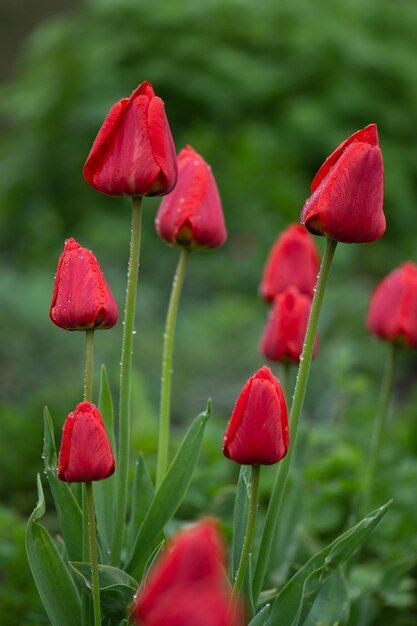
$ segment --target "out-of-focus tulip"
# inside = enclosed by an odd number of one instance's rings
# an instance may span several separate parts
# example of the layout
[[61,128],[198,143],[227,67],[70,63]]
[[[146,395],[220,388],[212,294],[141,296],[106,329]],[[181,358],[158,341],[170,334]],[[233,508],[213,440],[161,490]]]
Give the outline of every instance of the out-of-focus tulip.
[[287,453],[289,445],[289,431],[287,409],[285,399],[278,379],[274,377],[268,367],[264,366],[249,379],[243,388],[237,400],[224,437],[223,450],[225,456],[240,464],[250,464],[254,465],[263,464],[269,465],[279,462]]
[[288,227],[278,238],[271,249],[264,270],[260,288],[260,293],[263,298],[272,302],[276,295],[284,291],[291,285],[295,287],[302,293],[312,297],[319,269],[319,256],[313,239],[303,226],[299,224],[293,224]]
[[301,221],[313,234],[324,235],[339,242],[354,243],[364,243],[371,242],[382,236],[385,231],[386,223],[383,211],[383,186],[384,182],[382,154],[378,144],[377,128],[375,124],[371,124],[356,132],[338,147],[326,160],[313,180],[311,188],[312,194],[303,207]]
[[156,229],[159,236],[171,244],[195,248],[213,248],[221,246],[226,240],[227,236],[221,202],[217,186],[210,167],[198,153],[190,146],[185,146],[178,155],[178,181],[174,190],[168,195],[163,198],[156,217]]
[[208,520],[204,520],[177,534],[138,590],[134,600],[133,615],[136,622],[142,626],[242,626],[241,611],[231,611],[231,600],[225,572],[225,549],[220,537],[216,524]]
[[[272,361],[291,363],[299,363],[303,347],[311,306],[311,298],[302,294],[294,287],[290,287],[275,298],[259,347],[261,355]],[[316,338],[313,357],[317,356],[318,342]]]
[[367,319],[367,328],[369,332],[385,340],[397,343],[408,348],[417,348],[417,266],[411,262],[406,262],[400,267],[394,270],[378,284],[371,298]]
[[85,401],[77,405],[74,412],[69,414],[64,424],[61,446],[58,461],[58,479],[67,482],[90,482],[104,479],[112,475],[115,469],[115,462],[110,444],[107,436],[102,418],[97,408],[89,402]]
[[95,140],[84,167],[84,176],[87,182],[100,192],[112,195],[145,196],[162,195],[170,192],[175,185],[177,177],[177,169],[175,148],[165,112],[163,101],[156,96],[150,82],[143,81],[130,97],[122,99],[111,108]]
[[60,257],[57,268],[50,311],[50,318],[58,326],[67,330],[109,329],[117,323],[118,314],[117,306],[96,258],[91,251],[81,246],[71,237],[65,243],[64,250]]

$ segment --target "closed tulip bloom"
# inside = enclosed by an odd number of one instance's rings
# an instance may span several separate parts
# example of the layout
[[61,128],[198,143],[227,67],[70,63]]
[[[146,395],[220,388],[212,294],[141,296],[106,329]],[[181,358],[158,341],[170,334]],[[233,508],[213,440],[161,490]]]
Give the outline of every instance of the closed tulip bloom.
[[279,462],[287,453],[289,445],[289,431],[287,409],[285,399],[278,379],[274,377],[268,367],[264,366],[247,381],[240,394],[236,403],[224,437],[223,452],[226,457],[240,464],[267,465]]
[[142,626],[215,626],[237,626],[242,623],[230,621],[230,598],[225,571],[225,549],[216,524],[209,520],[204,520],[177,534],[148,575],[145,582],[139,587],[134,599],[133,612],[135,621]]
[[80,246],[74,239],[70,237],[65,243],[64,250],[60,257],[57,268],[50,311],[50,318],[58,326],[66,330],[110,329],[117,322],[118,314],[117,306],[94,254],[89,250]]
[[319,258],[317,249],[311,236],[301,224],[293,224],[288,227],[278,238],[271,249],[264,270],[260,288],[260,293],[263,298],[269,301],[273,301],[276,295],[286,290],[289,286],[293,285],[302,293],[312,297],[313,295],[319,269]]
[[[271,361],[290,363],[299,363],[303,347],[311,306],[311,298],[300,293],[295,287],[289,287],[286,291],[280,294],[275,298],[259,347],[261,354]],[[316,338],[313,355],[315,358],[318,348],[318,342]]]
[[397,343],[408,348],[417,348],[417,266],[411,262],[406,262],[399,268],[393,271],[379,283],[372,296],[367,318],[367,328],[369,332],[385,340]]
[[147,196],[162,195],[170,192],[175,185],[177,177],[177,169],[175,148],[162,101],[155,93],[149,82],[144,81],[132,94],[130,98],[123,98],[111,108],[95,140],[84,167],[84,177],[89,184],[99,191],[110,195]]
[[382,155],[378,143],[377,128],[375,124],[371,124],[356,132],[338,147],[326,160],[313,180],[311,188],[312,194],[303,207],[301,220],[312,233],[326,236],[337,241],[349,243],[364,243],[371,242],[382,236],[385,231],[386,223],[383,211],[383,190],[384,180]]
[[67,482],[90,482],[104,479],[112,475],[115,469],[115,462],[110,444],[107,436],[102,418],[97,408],[89,402],[85,401],[77,405],[74,412],[69,414],[64,424],[61,446],[58,461],[58,479]]
[[156,219],[156,228],[158,235],[170,244],[202,249],[220,247],[226,240],[227,236],[221,202],[217,186],[210,167],[198,153],[190,146],[185,146],[178,155],[178,181],[174,190],[162,200]]

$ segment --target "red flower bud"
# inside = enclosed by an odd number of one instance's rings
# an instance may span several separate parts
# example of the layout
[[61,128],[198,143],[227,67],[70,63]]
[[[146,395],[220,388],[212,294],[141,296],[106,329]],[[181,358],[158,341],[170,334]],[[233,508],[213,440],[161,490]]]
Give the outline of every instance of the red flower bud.
[[233,621],[230,609],[230,594],[225,573],[225,549],[220,537],[216,523],[206,520],[176,534],[168,548],[160,557],[135,596],[133,610],[135,621],[142,626],[218,626],[240,626],[241,622],[238,616]]
[[397,343],[408,348],[417,348],[417,266],[411,262],[406,262],[399,268],[393,271],[379,283],[372,295],[367,320],[367,328],[369,332],[385,340]]
[[58,479],[67,482],[90,482],[104,479],[112,475],[115,469],[115,462],[110,444],[107,436],[102,418],[97,408],[89,402],[85,401],[77,405],[74,412],[69,414],[64,424],[61,446],[58,461]]
[[312,194],[304,205],[301,216],[301,220],[311,232],[339,241],[349,243],[362,243],[371,242],[382,236],[385,231],[386,223],[383,211],[383,164],[381,151],[378,144],[377,128],[375,124],[371,124],[356,132],[338,147],[326,160],[313,180],[311,188]]
[[287,453],[289,445],[289,431],[287,409],[285,399],[279,381],[272,374],[268,367],[264,366],[249,379],[243,388],[236,403],[224,437],[223,452],[225,456],[240,464],[263,464],[267,465],[279,462]]
[[[275,298],[259,347],[261,354],[271,361],[294,363],[299,363],[303,347],[311,306],[311,298],[302,294],[294,287],[289,287],[286,291]],[[318,343],[316,338],[314,349],[313,358],[317,355]]]
[[145,196],[162,195],[170,192],[176,183],[177,171],[175,148],[164,109],[163,101],[156,96],[149,82],[144,81],[132,94],[130,98],[123,98],[111,108],[95,140],[84,167],[84,176],[87,182],[100,192],[112,195]]
[[178,155],[178,181],[174,190],[162,200],[156,219],[156,229],[159,236],[171,244],[197,248],[213,248],[221,246],[226,240],[227,236],[219,192],[210,167],[198,153],[190,146],[185,146]]
[[309,296],[313,296],[314,288],[317,281],[317,276],[319,269],[319,259],[317,249],[312,238],[303,226],[299,224],[293,224],[288,227],[278,238],[271,249],[264,270],[260,290],[261,297],[272,302],[276,295],[284,291],[291,285],[297,288],[300,292]]
[[110,329],[117,322],[118,314],[117,306],[94,254],[89,250],[80,246],[74,239],[70,238],[65,243],[64,250],[60,257],[56,273],[50,312],[50,318],[58,326],[67,330]]

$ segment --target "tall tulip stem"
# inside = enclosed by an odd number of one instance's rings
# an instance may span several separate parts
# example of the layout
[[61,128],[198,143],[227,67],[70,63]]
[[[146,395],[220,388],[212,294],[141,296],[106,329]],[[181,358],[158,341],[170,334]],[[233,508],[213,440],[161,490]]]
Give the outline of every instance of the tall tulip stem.
[[100,596],[97,556],[97,551],[96,528],[95,518],[94,503],[92,483],[88,481],[85,486],[87,504],[88,518],[89,542],[92,579],[93,602],[94,616],[94,626],[101,626],[101,621]]
[[84,400],[92,402],[93,394],[93,359],[94,337],[94,329],[90,329],[85,331],[86,337],[86,360],[85,367],[84,390]]
[[309,376],[320,312],[334,254],[337,241],[327,238],[319,275],[313,299],[302,353],[300,361],[296,384],[290,414],[290,432],[291,442],[287,456],[280,463],[276,476],[266,516],[262,538],[255,570],[253,586],[253,596],[256,602],[263,585],[265,576],[269,566],[271,555],[271,549],[278,524],[284,493],[295,448],[300,417],[302,412]]
[[397,351],[397,347],[394,343],[390,343],[389,348],[389,355],[386,363],[381,385],[378,405],[374,420],[369,459],[369,463],[366,476],[364,492],[360,508],[361,515],[365,515],[369,510],[369,508],[372,504],[372,493],[379,464],[380,455],[388,410],[392,391],[396,358]]
[[136,306],[137,283],[139,267],[142,207],[142,197],[133,197],[132,202],[132,219],[130,249],[128,269],[123,331],[120,376],[119,421],[118,473],[118,494],[116,506],[116,513],[113,542],[111,554],[111,561],[114,566],[120,563],[127,504],[128,477],[130,453],[131,409],[131,378],[134,326]]
[[[85,330],[86,339],[85,362],[84,385],[84,392],[83,396],[86,401],[92,402],[93,392],[93,370],[94,338],[94,329]],[[85,487],[81,482],[76,485],[81,488],[80,495],[83,515],[82,516],[83,546],[83,559],[86,563],[88,559],[89,549],[89,525],[87,493]],[[89,622],[89,597],[86,591],[82,591],[82,626],[88,626]]]
[[252,465],[250,498],[247,524],[240,560],[237,571],[233,591],[233,597],[235,600],[239,596],[243,583],[252,542],[255,524],[258,501],[260,465]]
[[167,314],[165,329],[162,362],[161,387],[158,451],[157,471],[156,478],[156,487],[158,488],[165,476],[168,460],[170,420],[171,386],[173,352],[176,321],[180,297],[184,281],[190,253],[190,248],[182,247],[172,287]]

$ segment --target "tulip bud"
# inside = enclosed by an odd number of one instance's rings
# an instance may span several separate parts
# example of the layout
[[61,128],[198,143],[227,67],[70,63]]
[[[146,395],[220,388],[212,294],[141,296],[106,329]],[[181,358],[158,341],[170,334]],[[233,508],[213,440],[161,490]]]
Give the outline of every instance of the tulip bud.
[[250,464],[254,465],[263,464],[267,465],[279,462],[287,453],[289,445],[289,431],[287,409],[285,399],[279,381],[272,374],[268,367],[264,366],[249,379],[243,388],[236,403],[224,437],[223,452],[226,457],[240,464]]
[[312,297],[317,280],[317,276],[319,269],[319,259],[316,247],[312,238],[303,226],[299,224],[293,224],[288,227],[278,238],[271,249],[264,270],[260,290],[261,297],[269,301],[273,301],[276,295],[284,291],[290,286],[296,287],[302,293]]
[[[298,364],[302,353],[311,307],[311,298],[300,293],[295,287],[289,287],[285,292],[280,294],[275,298],[260,344],[260,353],[268,359],[273,361]],[[317,355],[318,343],[316,338],[314,349],[313,358]]]
[[198,153],[190,146],[185,146],[178,155],[178,181],[174,190],[162,200],[156,219],[156,229],[159,236],[171,244],[195,248],[213,248],[221,246],[226,240],[227,236],[219,192],[210,167]]
[[67,482],[90,482],[104,479],[112,475],[115,469],[115,462],[110,444],[107,436],[102,418],[97,408],[89,402],[85,401],[77,405],[74,412],[69,414],[64,424],[61,446],[58,461],[58,479]]
[[301,222],[314,234],[326,236],[337,241],[349,243],[362,243],[371,242],[382,236],[385,231],[386,223],[383,211],[383,163],[381,151],[378,144],[377,128],[375,124],[371,124],[356,132],[344,142],[326,159],[313,180],[311,188],[312,194],[304,205],[301,216]]
[[385,340],[393,342],[408,348],[417,348],[417,266],[411,262],[406,262],[401,267],[394,270],[378,284],[372,295],[367,320],[367,328],[369,332]]
[[162,195],[168,193],[173,189],[177,178],[177,170],[175,148],[164,109],[163,101],[156,96],[149,82],[144,81],[132,94],[130,98],[123,98],[111,108],[95,140],[84,167],[84,177],[89,184],[99,191],[111,195],[145,196]]
[[145,626],[158,626],[162,624],[170,626],[243,626],[238,612],[232,613],[230,605],[230,592],[227,587],[227,581],[225,573],[225,549],[220,537],[216,524],[209,520],[204,520],[176,534],[171,543],[151,570],[145,581],[136,593],[133,606],[133,612],[135,623]]
[[56,273],[50,312],[50,318],[58,326],[67,330],[110,329],[117,322],[118,314],[117,306],[94,254],[89,250],[80,246],[74,239],[70,238],[65,243],[64,250],[60,257]]

